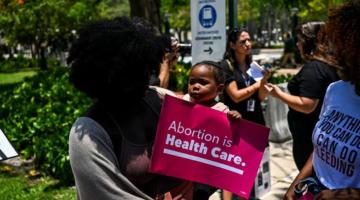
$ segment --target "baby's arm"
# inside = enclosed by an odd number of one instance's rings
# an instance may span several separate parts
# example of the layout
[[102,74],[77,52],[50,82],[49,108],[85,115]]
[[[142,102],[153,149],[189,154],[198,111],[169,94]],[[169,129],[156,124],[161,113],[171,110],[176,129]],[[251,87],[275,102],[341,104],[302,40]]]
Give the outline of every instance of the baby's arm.
[[182,96],[178,95],[174,92],[168,89],[163,88],[156,86],[149,86],[150,89],[153,89],[161,96],[159,97],[164,98],[165,95],[174,96],[172,97],[182,98]]

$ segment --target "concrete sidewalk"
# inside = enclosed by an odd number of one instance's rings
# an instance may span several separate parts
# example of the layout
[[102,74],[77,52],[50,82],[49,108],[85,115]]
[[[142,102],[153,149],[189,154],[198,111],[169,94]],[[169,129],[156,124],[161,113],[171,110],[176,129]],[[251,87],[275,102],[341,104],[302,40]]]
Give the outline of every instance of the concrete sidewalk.
[[[283,196],[292,182],[293,179],[297,176],[298,172],[293,159],[292,154],[292,140],[280,143],[276,143],[270,142],[270,163],[271,185],[271,191],[260,198],[260,200],[282,200]],[[208,200],[220,200],[220,193],[216,192]]]
[[271,191],[259,199],[264,200],[279,200],[283,198],[283,196],[292,182],[292,181],[297,175],[299,171],[297,169],[293,159],[292,152],[292,140],[281,143],[270,143],[270,162],[271,184]]

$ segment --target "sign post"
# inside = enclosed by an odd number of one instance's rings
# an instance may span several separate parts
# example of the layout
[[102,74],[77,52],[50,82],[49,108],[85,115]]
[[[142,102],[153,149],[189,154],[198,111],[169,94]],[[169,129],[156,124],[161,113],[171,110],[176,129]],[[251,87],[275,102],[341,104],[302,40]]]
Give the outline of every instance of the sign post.
[[220,61],[222,58],[225,51],[226,43],[226,33],[225,4],[225,0],[191,0],[191,21],[192,43],[192,64],[205,60]]
[[229,29],[231,30],[235,30],[233,29],[237,28],[237,0],[229,0]]

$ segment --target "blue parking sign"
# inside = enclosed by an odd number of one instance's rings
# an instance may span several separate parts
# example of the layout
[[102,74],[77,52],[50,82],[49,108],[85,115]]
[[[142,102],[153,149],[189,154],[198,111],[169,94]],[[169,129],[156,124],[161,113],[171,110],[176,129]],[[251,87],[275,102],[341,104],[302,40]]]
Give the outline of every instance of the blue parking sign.
[[226,45],[226,20],[225,13],[226,1],[222,0],[191,0],[191,23],[192,45],[192,63],[196,63],[205,60],[209,60],[216,61],[221,60],[225,51]]
[[216,21],[217,15],[216,11],[214,7],[210,5],[205,5],[200,9],[199,16],[199,21],[202,27],[206,28],[210,28],[214,25]]

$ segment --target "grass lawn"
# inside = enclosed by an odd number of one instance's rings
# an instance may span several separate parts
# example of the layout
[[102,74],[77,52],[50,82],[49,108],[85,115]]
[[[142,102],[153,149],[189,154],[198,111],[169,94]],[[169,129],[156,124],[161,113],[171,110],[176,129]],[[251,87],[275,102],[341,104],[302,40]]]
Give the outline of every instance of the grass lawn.
[[14,176],[0,171],[0,200],[52,200],[52,199],[57,200],[75,200],[76,198],[75,189],[67,187],[58,187],[55,181],[49,178],[38,178],[32,180],[28,178],[23,174],[18,175]]
[[19,72],[2,73],[0,73],[0,85],[10,84],[19,82],[23,81],[24,78],[30,76],[32,76],[38,73],[35,71],[17,71]]

